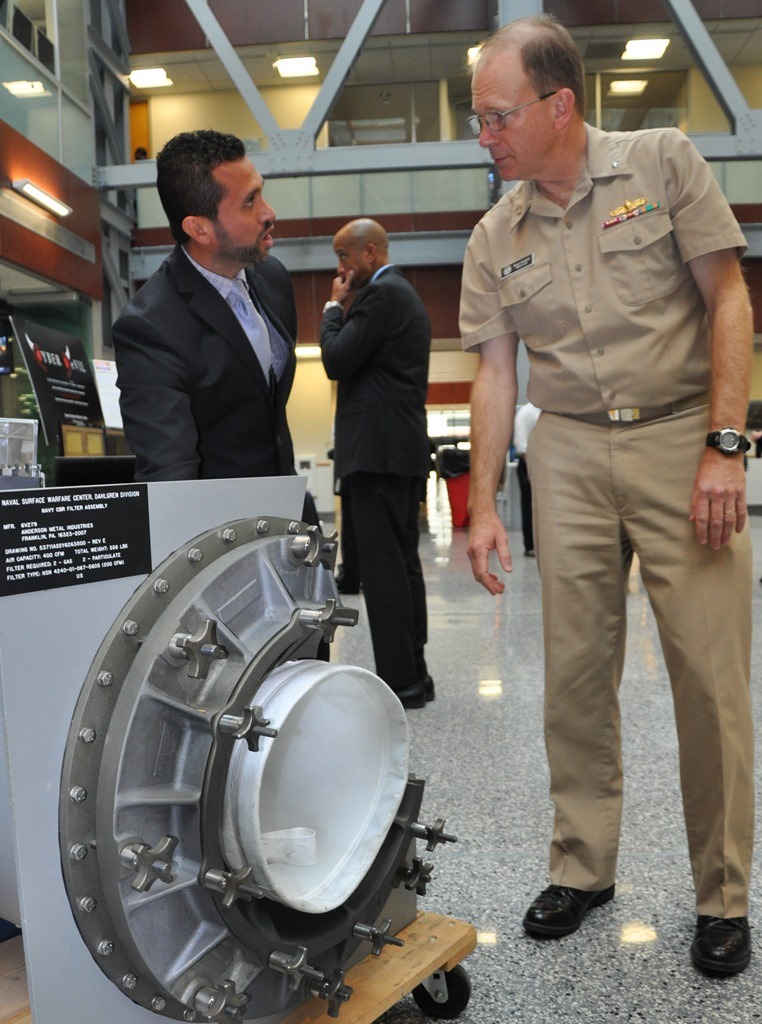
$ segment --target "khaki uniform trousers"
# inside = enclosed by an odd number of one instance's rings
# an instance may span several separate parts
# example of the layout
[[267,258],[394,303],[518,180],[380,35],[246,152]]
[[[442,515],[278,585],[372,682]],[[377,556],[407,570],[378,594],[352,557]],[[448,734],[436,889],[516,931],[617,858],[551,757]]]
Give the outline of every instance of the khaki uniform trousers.
[[748,527],[717,553],[697,543],[689,516],[692,487],[708,429],[708,410],[705,406],[642,423],[598,425],[544,412],[531,435],[528,454],[534,501],[534,526],[542,588],[545,647],[545,733],[555,817],[550,856],[550,882],[590,891],[609,887],[615,880],[623,790],[618,694],[625,654],[627,578],[633,550],[639,556],[642,578],[654,611],[672,690],[678,737],[681,786],[698,913],[722,917],[746,916],[753,837],[753,728],[749,691],[751,632],[751,541]]

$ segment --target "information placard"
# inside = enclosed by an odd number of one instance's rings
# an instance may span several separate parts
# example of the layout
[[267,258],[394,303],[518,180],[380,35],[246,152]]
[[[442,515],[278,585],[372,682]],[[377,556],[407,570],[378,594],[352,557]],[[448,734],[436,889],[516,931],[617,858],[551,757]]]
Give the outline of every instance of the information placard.
[[0,596],[4,596],[150,573],[151,557],[147,489],[145,483],[120,486],[9,491],[0,493]]

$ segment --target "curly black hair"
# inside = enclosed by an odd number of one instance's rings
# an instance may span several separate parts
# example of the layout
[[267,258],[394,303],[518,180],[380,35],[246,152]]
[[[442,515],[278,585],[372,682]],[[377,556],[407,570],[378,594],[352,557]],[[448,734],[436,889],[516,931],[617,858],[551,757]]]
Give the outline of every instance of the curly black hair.
[[167,216],[172,236],[180,243],[187,241],[188,236],[181,226],[185,216],[204,216],[216,221],[220,201],[224,191],[211,173],[213,169],[223,163],[242,159],[245,155],[244,143],[236,136],[208,129],[180,133],[168,141],[157,156],[157,187],[162,205]]

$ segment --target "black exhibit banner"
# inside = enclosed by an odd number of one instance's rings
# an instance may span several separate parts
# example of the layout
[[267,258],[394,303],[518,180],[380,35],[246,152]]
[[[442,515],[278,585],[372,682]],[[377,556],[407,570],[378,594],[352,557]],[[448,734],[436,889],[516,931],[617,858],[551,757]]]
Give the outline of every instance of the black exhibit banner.
[[103,417],[95,379],[82,341],[76,337],[47,326],[11,316],[16,353],[20,350],[29,375],[39,410],[45,441],[49,444],[57,443],[60,423],[66,423],[81,426],[89,425],[96,426],[103,424]]
[[147,484],[63,489],[31,490],[27,489],[0,493],[0,597],[151,573],[151,560]]

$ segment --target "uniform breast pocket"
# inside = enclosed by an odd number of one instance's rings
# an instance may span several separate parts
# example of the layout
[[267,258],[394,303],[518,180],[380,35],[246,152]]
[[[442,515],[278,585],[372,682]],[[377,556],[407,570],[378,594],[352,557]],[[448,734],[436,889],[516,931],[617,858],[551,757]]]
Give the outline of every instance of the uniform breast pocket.
[[546,261],[520,271],[500,282],[499,291],[501,305],[508,311],[520,336],[526,341],[534,340],[539,344],[558,337],[562,331],[559,321],[559,312],[552,291],[552,276],[550,264]]
[[644,214],[605,230],[597,236],[603,264],[609,271],[615,291],[624,305],[637,306],[672,294],[688,273],[675,242],[669,213],[665,210]]

